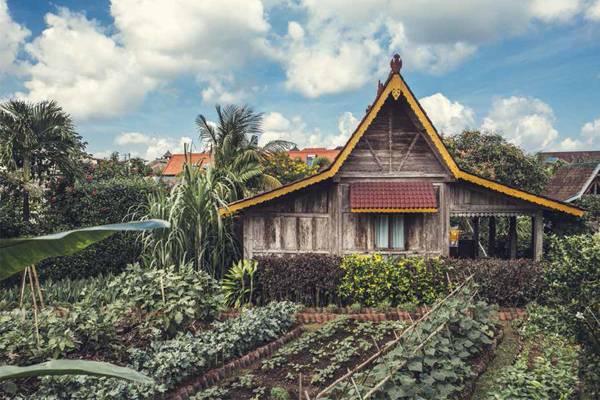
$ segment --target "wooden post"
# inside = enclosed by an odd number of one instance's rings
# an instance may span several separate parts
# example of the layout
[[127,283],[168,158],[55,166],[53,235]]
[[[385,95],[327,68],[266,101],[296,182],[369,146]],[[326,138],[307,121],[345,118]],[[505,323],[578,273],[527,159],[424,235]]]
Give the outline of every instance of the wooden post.
[[474,254],[474,258],[478,258],[479,256],[479,236],[480,226],[479,221],[480,223],[480,218],[478,217],[474,217],[473,220],[473,230]]
[[508,243],[509,249],[509,258],[514,260],[517,256],[517,221],[515,216],[511,216],[509,219]]
[[541,210],[536,212],[532,219],[532,252],[533,260],[537,261],[541,260],[543,251],[543,213]]
[[496,240],[496,221],[494,216],[490,216],[489,219],[488,241],[488,256],[493,257],[495,256]]

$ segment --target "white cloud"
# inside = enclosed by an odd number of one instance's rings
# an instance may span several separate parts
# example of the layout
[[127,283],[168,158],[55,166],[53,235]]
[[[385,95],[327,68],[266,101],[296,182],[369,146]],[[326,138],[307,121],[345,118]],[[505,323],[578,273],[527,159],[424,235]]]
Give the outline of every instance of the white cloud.
[[592,21],[600,21],[600,0],[596,0],[596,1],[590,4],[586,11],[585,16],[588,19]]
[[492,107],[488,114],[485,118],[482,125],[482,130],[500,133],[508,140],[516,145],[523,147],[526,151],[537,151],[545,149],[558,137],[558,133],[553,125],[555,118],[553,111],[549,105],[538,99],[529,97],[521,97],[514,96],[506,98],[501,98],[494,100]]
[[185,145],[190,146],[193,140],[190,137],[184,136],[177,139],[168,137],[149,135],[138,132],[123,132],[116,137],[114,142],[121,146],[127,146],[120,150],[134,156],[138,156],[148,160],[152,160],[158,158],[168,151],[175,153],[182,153]]
[[262,51],[264,46],[264,37],[270,28],[266,20],[263,6],[260,0],[222,0],[218,1],[178,0],[111,0],[111,10],[120,38],[125,46],[134,53],[145,69],[154,75],[165,75],[169,76],[183,72],[202,74],[226,68],[239,67],[246,57]]
[[247,95],[243,89],[236,90],[231,88],[235,87],[234,80],[232,75],[210,78],[208,81],[208,85],[201,93],[203,103],[216,104],[229,104],[238,103],[245,99]]
[[452,135],[461,133],[463,130],[475,127],[475,114],[474,110],[457,102],[453,102],[447,98],[441,93],[437,93],[420,99],[419,101],[426,111],[436,128],[440,133]]
[[555,21],[560,22],[567,22],[582,11],[583,7],[583,3],[579,0],[533,0],[531,6],[531,11],[534,16],[546,22],[551,22]]
[[275,47],[275,55],[285,69],[287,88],[312,98],[324,95],[352,90],[386,72],[384,67],[390,54],[399,51],[403,57],[405,68],[433,74],[442,74],[458,66],[475,53],[480,46],[497,40],[526,32],[534,22],[545,24],[570,22],[584,10],[584,2],[576,0],[465,0],[457,2],[441,2],[437,0],[405,1],[379,0],[356,0],[348,7],[348,0],[299,0],[294,10],[298,12],[304,11],[307,20],[301,25],[295,21],[289,22],[287,34],[281,38],[283,43]]
[[338,124],[339,131],[335,134],[324,135],[318,128],[309,129],[305,122],[300,116],[296,116],[289,118],[278,112],[270,112],[263,117],[263,126],[264,132],[259,141],[261,145],[273,140],[287,140],[296,144],[299,148],[312,147],[336,147],[344,144],[354,129],[357,123],[356,118],[349,112],[345,112],[339,117]]
[[23,44],[26,38],[30,35],[30,31],[25,27],[15,22],[10,16],[6,0],[0,0],[0,74],[17,72],[17,70],[14,64],[19,50]]
[[73,116],[80,119],[113,116],[132,110],[140,103],[146,93],[156,86],[156,81],[144,74],[134,58],[121,47],[111,38],[106,36],[102,28],[94,21],[88,20],[84,15],[61,8],[57,14],[48,13],[45,18],[47,27],[33,42],[26,45],[26,50],[35,62],[24,67],[29,76],[23,85],[28,89],[28,93],[16,93],[20,97],[36,101],[47,99],[55,99]]
[[570,151],[577,150],[589,150],[600,146],[600,118],[599,118],[592,121],[585,123],[581,128],[579,136],[574,138],[568,137],[563,140],[556,146],[558,150]]

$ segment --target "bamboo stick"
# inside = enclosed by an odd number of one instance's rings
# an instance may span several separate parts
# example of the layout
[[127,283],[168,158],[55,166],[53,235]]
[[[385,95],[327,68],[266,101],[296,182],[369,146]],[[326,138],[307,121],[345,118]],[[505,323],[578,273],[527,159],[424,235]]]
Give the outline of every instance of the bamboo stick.
[[474,277],[472,273],[467,279],[453,290],[443,299],[439,301],[416,321],[408,327],[396,338],[385,344],[383,348],[353,369],[336,380],[316,395],[315,399],[318,399],[331,390],[338,384],[369,364],[382,355],[386,353],[410,331],[414,329],[416,325],[417,325],[429,317],[430,314],[436,310],[450,298],[460,291]]
[[31,267],[31,271],[33,274],[35,285],[35,286],[39,300],[40,307],[41,309],[45,308],[45,306],[43,298],[39,281],[36,268],[34,264]]
[[40,343],[39,327],[38,320],[37,312],[38,310],[37,303],[34,288],[33,279],[31,271],[29,271],[29,279],[31,291],[32,301],[33,305],[34,321],[36,333],[36,339],[38,347],[39,349]]

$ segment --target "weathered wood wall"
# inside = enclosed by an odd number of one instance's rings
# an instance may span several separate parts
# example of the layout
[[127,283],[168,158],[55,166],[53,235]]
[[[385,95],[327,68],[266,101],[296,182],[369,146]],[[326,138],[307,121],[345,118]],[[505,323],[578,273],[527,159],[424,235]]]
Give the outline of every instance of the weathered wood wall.
[[538,208],[530,204],[494,191],[479,187],[463,182],[457,182],[449,185],[448,207],[451,213],[479,213],[492,212],[500,214],[506,213],[533,214]]

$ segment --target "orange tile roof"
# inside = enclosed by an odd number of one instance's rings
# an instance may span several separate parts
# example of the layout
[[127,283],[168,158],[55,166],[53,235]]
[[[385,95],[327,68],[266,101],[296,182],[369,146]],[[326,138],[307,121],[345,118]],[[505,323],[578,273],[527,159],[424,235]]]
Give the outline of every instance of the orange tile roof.
[[[184,163],[186,162],[186,154],[173,154],[170,158],[167,164],[161,174],[163,176],[175,176],[182,172]],[[187,155],[189,161],[194,165],[203,165],[211,163],[211,157],[209,153],[191,153]]]
[[[299,158],[301,161],[306,162],[309,155],[311,155],[328,158],[332,162],[341,150],[339,149],[315,148],[304,148],[306,149],[287,151],[288,155],[293,159]],[[183,170],[183,166],[185,162],[185,154],[173,154],[161,174],[163,176],[176,176]],[[208,164],[212,161],[209,153],[191,153],[187,156],[191,156],[191,160],[193,164]]]
[[307,148],[300,150],[292,150],[287,152],[290,158],[294,159],[299,158],[304,162],[306,162],[309,155],[312,155],[316,157],[324,157],[332,161],[336,158],[339,153],[340,153],[341,149],[314,148]]

